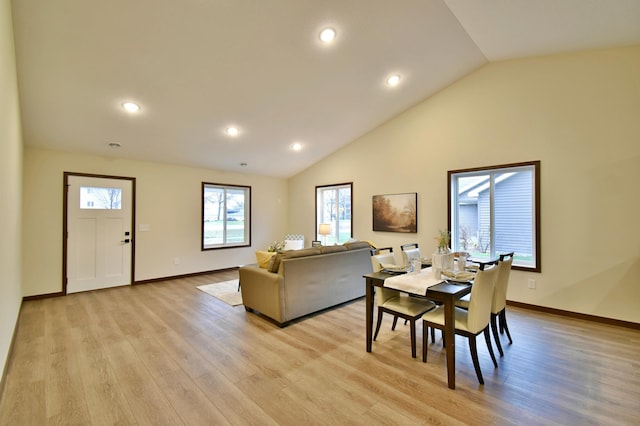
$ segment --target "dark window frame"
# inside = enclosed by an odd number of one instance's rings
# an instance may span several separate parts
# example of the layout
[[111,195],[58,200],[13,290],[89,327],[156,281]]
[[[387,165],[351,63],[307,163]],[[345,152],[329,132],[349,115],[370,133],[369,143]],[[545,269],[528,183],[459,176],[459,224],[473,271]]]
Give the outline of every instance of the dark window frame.
[[525,162],[515,163],[473,168],[454,170],[448,171],[447,178],[447,210],[448,230],[452,231],[453,227],[452,218],[452,211],[455,201],[452,197],[452,179],[456,176],[464,174],[480,174],[483,172],[495,173],[500,171],[507,172],[511,169],[529,167],[533,167],[533,183],[534,187],[533,200],[534,204],[532,212],[534,216],[533,222],[534,228],[533,235],[534,253],[531,254],[535,262],[534,266],[518,265],[514,264],[511,269],[541,273],[541,259],[542,255],[541,250],[541,205],[540,168],[540,161]]
[[[252,187],[247,185],[229,184],[206,182],[202,182],[201,189],[201,251],[225,249],[244,247],[251,247],[251,216],[252,194]],[[239,243],[230,243],[225,241],[221,244],[215,245],[205,245],[205,190],[210,187],[227,190],[242,190],[245,192],[244,205],[244,231],[245,237],[243,242]],[[227,230],[227,222],[232,222],[227,217],[228,209],[224,208],[223,229]]]
[[[318,190],[324,190],[349,186],[350,192],[350,201],[349,205],[350,213],[350,234],[349,238],[353,238],[353,220],[354,216],[353,211],[353,182],[344,182],[342,183],[323,185],[319,185],[315,186],[314,200],[315,206],[315,228],[313,234],[316,238],[322,240],[318,233],[319,224],[325,222],[318,222]],[[339,235],[336,233],[336,239]]]

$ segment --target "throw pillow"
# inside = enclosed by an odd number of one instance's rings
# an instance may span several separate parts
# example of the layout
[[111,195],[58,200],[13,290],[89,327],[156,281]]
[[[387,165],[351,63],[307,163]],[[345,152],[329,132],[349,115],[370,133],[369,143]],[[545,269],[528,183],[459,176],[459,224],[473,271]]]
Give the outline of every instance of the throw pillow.
[[334,253],[338,252],[347,251],[347,248],[343,245],[336,245],[334,246],[322,246],[320,249],[322,254]]
[[355,241],[357,242],[345,243],[345,245],[348,250],[355,250],[365,248],[371,248],[370,244],[368,242],[364,241]]
[[282,252],[273,257],[268,269],[270,273],[271,272],[277,273],[282,259],[286,259],[303,257],[321,254],[320,249],[316,248],[305,248],[307,249],[295,250],[291,250]]
[[258,264],[260,268],[268,268],[269,263],[271,259],[275,254],[276,256],[276,252],[260,251],[256,251],[256,257]]

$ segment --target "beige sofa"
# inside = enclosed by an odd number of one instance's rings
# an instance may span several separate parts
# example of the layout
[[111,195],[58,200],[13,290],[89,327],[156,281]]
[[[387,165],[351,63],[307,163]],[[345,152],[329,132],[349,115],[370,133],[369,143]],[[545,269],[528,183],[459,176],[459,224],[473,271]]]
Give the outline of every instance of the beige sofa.
[[343,245],[287,251],[274,256],[268,268],[261,268],[256,265],[245,265],[240,268],[239,273],[243,303],[247,311],[256,311],[272,319],[280,326],[284,326],[292,320],[364,296],[365,290],[364,274],[372,272],[371,253],[367,242],[355,242]]

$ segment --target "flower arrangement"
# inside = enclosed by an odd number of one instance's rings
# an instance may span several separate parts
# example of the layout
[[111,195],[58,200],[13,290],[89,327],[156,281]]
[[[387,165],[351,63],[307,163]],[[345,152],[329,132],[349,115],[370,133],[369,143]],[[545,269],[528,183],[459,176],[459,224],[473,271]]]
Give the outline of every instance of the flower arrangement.
[[451,235],[449,230],[439,230],[439,235],[433,238],[438,242],[438,253],[448,253],[449,251],[449,247],[450,237]]
[[274,241],[267,249],[268,252],[280,252],[284,249],[285,243],[284,241],[280,241],[278,242]]

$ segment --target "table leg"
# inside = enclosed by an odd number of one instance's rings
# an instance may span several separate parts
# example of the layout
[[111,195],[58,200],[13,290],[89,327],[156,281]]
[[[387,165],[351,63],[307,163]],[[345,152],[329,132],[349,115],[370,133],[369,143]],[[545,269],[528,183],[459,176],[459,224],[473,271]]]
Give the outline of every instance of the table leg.
[[448,387],[451,389],[455,389],[455,322],[454,309],[455,305],[453,297],[447,297],[444,301],[444,324],[445,346],[447,362]]
[[366,351],[371,353],[372,349],[372,337],[373,315],[373,292],[374,292],[372,280],[366,277]]

